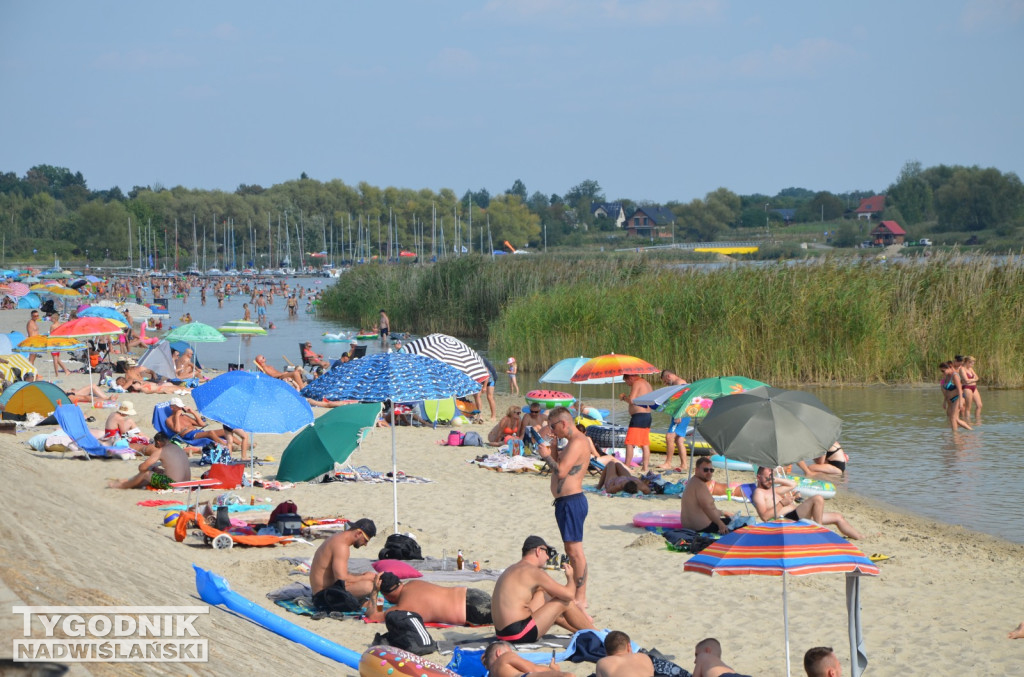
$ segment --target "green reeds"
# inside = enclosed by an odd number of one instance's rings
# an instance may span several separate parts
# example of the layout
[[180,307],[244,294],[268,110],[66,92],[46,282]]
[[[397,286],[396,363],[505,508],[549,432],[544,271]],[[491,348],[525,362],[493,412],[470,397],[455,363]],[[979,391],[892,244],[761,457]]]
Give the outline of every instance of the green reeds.
[[632,354],[691,379],[714,375],[741,374],[779,385],[803,383],[845,384],[937,382],[937,364],[959,353],[976,355],[983,385],[1024,387],[1024,270],[1019,259],[967,258],[951,254],[903,262],[826,260],[795,265],[735,266],[714,270],[661,265],[633,255],[507,257],[497,261],[471,256],[431,266],[364,266],[345,274],[327,294],[321,307],[347,321],[367,326],[375,321],[379,308],[386,308],[396,329],[424,333],[438,331],[464,337],[487,337],[492,355],[516,355],[521,371],[542,371],[558,360],[573,355],[593,356],[610,352]]

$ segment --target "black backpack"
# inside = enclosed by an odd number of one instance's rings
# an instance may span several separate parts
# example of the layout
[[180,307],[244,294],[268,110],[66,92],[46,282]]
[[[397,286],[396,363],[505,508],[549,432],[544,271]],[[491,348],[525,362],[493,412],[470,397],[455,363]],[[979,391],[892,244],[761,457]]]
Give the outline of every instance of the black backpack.
[[396,609],[387,613],[385,617],[387,631],[384,635],[378,634],[374,639],[374,644],[386,644],[421,656],[436,652],[437,644],[427,630],[420,615],[411,611]]
[[423,559],[420,545],[412,538],[403,534],[392,534],[387,537],[385,545],[378,554],[378,559],[413,560],[418,560]]

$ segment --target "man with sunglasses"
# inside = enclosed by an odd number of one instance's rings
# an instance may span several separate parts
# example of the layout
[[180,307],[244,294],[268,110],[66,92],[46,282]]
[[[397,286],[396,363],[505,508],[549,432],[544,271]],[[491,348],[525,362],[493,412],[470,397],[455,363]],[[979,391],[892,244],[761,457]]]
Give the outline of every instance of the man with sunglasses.
[[595,629],[593,623],[575,602],[576,584],[571,561],[562,564],[566,577],[566,584],[561,585],[543,570],[545,565],[559,554],[539,536],[531,535],[524,541],[521,560],[507,568],[497,580],[492,596],[491,610],[497,638],[509,642],[534,642],[556,624],[574,632],[583,629]]
[[314,605],[319,609],[330,611],[343,609],[332,609],[329,600],[333,595],[344,596],[344,592],[357,599],[370,595],[377,581],[377,574],[373,571],[357,574],[349,573],[348,566],[351,547],[360,548],[366,545],[377,534],[374,522],[366,517],[351,523],[349,529],[331,536],[317,549],[310,566],[309,579],[313,594]]
[[710,458],[705,456],[699,458],[695,465],[695,474],[687,483],[681,498],[681,509],[680,516],[682,528],[691,529],[698,532],[724,534],[728,532],[728,525],[733,515],[718,510],[707,484],[713,475],[714,469]]
[[583,491],[582,482],[588,468],[592,448],[589,438],[576,428],[571,412],[566,407],[555,407],[548,416],[548,425],[557,440],[567,440],[560,450],[553,440],[545,440],[538,447],[538,453],[551,470],[550,490],[554,498],[555,516],[565,549],[576,575],[575,600],[581,609],[587,609],[586,594],[588,569],[583,546],[583,526],[589,511],[588,501]]

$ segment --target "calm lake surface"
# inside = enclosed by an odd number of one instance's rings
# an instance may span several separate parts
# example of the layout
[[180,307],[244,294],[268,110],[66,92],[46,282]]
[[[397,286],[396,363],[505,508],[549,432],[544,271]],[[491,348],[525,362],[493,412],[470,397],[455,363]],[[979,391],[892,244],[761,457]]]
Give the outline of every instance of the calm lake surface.
[[[936,387],[892,387],[808,388],[845,421],[841,440],[852,461],[841,485],[855,493],[877,499],[901,509],[1024,544],[1024,391],[981,389],[985,411],[980,427],[954,435],[948,428],[941,406],[941,394]],[[306,304],[300,302],[298,318],[288,318],[283,298],[277,297],[267,316],[278,327],[265,337],[229,338],[226,343],[197,345],[200,362],[222,370],[230,361],[250,365],[255,356],[262,353],[277,367],[285,364],[283,356],[299,364],[298,341],[311,340],[316,350],[333,359],[349,348],[347,343],[324,343],[322,333],[353,332],[355,327],[344,327],[304,312]],[[206,306],[200,306],[198,293],[191,295],[187,309],[195,320],[215,326],[242,317],[242,303],[249,299],[236,296],[219,309],[211,294]],[[584,398],[607,408],[611,386],[592,386],[585,389]],[[322,278],[288,279],[289,285],[320,289],[334,281]],[[536,382],[537,375],[519,374],[521,392],[539,387],[552,388]],[[171,299],[171,324],[175,324],[185,309],[182,299]],[[498,383],[498,393],[508,393],[508,380],[501,374]],[[615,420],[625,422],[625,405],[617,403]],[[655,429],[664,428],[668,419],[655,415]],[[501,368],[507,356],[494,356],[489,359]],[[558,386],[554,388],[578,393],[576,386]],[[369,353],[380,351],[377,342],[369,342]],[[984,375],[983,355],[978,371]],[[619,384],[614,394],[625,392]]]

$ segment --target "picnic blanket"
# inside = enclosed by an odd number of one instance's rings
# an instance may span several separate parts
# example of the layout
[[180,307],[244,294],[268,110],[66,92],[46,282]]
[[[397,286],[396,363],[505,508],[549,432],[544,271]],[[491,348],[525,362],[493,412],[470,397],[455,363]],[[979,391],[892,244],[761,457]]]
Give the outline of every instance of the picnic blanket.
[[480,467],[503,472],[536,472],[540,463],[536,457],[520,456],[509,456],[505,454],[496,453],[485,456],[478,457],[470,462],[475,463]]

